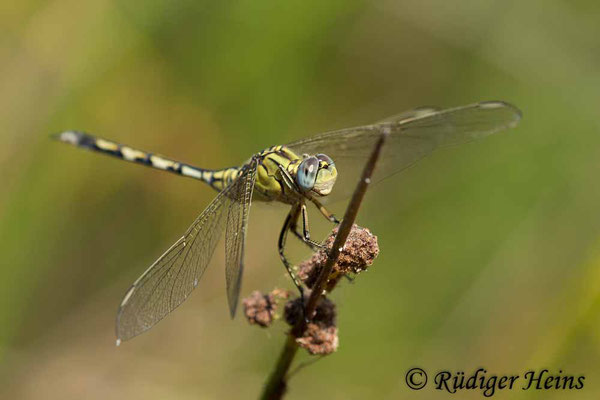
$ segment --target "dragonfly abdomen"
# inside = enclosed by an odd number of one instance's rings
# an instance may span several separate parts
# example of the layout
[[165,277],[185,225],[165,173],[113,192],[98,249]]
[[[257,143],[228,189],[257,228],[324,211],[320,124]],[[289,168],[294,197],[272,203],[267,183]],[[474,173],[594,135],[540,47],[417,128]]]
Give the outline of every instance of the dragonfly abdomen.
[[221,172],[207,169],[203,169],[183,163],[158,155],[140,150],[121,144],[78,131],[65,131],[55,136],[58,140],[83,148],[116,157],[123,160],[140,164],[180,175],[189,177],[203,181],[218,190],[222,190],[213,184],[214,180],[214,174]]
[[230,184],[237,178],[241,171],[241,167],[232,167],[219,170],[205,172],[204,175],[205,182],[218,191],[222,190]]

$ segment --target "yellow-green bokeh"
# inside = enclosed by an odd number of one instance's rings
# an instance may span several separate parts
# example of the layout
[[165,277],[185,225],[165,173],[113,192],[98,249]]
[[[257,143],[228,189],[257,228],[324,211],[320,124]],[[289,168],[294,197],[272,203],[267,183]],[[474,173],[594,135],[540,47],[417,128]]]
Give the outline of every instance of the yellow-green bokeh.
[[[503,391],[502,398],[597,398],[600,394],[600,221],[599,212],[600,6],[594,1],[357,1],[92,1],[5,1],[0,7],[0,180],[0,398],[51,399],[255,399],[283,342],[283,325],[264,331],[228,317],[221,246],[195,294],[179,309],[149,332],[116,349],[113,328],[117,305],[131,282],[185,230],[215,194],[199,183],[71,148],[50,140],[48,134],[66,129],[80,129],[207,168],[238,164],[262,148],[323,131],[367,123],[421,105],[453,106],[500,98],[521,107],[525,117],[518,128],[463,147],[442,151],[369,191],[358,221],[378,235],[382,253],[370,271],[334,293],[339,313],[340,347],[337,353],[303,370],[291,380],[289,398],[365,399],[448,398],[452,396],[429,388],[413,393],[404,384],[404,371],[418,365],[428,371],[486,368],[493,373],[519,374],[541,368],[587,376],[581,391]],[[290,284],[278,259],[276,241],[285,208],[252,207],[243,294]],[[477,390],[453,396],[482,398]]]

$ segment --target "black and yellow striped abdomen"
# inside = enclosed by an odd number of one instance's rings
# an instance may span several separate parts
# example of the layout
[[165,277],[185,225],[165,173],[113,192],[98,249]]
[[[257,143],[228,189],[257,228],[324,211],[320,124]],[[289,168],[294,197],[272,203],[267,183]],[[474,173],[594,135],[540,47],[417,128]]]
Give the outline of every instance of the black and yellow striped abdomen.
[[[66,131],[55,136],[59,140],[77,146],[109,155],[128,161],[203,181],[218,191],[222,190],[237,178],[243,166],[226,168],[217,170],[204,169],[180,162],[155,154],[136,149],[125,145],[77,131]],[[257,154],[258,163],[254,194],[254,200],[263,201],[279,201],[292,204],[297,200],[297,195],[285,182],[281,175],[279,164],[294,177],[301,159],[301,158],[285,146],[273,146]]]
[[203,181],[217,190],[222,190],[224,179],[226,180],[237,177],[237,172],[238,168],[229,168],[221,170],[212,170],[200,168],[170,159],[163,156],[140,150],[108,140],[90,135],[86,133],[77,131],[66,131],[55,136],[58,140],[75,145],[79,147],[95,151],[109,155],[128,161]]

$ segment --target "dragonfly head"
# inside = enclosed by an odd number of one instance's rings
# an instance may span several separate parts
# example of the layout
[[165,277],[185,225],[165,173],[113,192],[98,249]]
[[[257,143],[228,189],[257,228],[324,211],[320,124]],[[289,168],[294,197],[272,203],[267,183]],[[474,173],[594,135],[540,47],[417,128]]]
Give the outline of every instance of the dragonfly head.
[[330,193],[337,178],[337,170],[332,159],[324,154],[318,154],[315,156],[305,156],[304,160],[299,165],[296,176],[297,183],[301,189],[307,192],[311,191],[320,196],[325,196]]

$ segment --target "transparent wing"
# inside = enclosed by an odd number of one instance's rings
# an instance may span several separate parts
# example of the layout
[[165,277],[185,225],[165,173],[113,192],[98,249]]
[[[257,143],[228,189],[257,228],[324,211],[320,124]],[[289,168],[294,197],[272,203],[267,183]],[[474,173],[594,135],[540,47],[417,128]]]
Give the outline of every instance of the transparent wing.
[[225,247],[226,255],[226,282],[228,301],[231,317],[234,317],[238,303],[243,267],[245,241],[249,211],[255,180],[257,162],[252,159],[247,170],[241,177],[237,179],[238,187],[228,212],[226,230],[226,243]]
[[[137,279],[124,296],[118,311],[116,329],[118,341],[127,340],[149,329],[181,304],[197,285],[209,262],[220,238],[230,209],[238,208],[240,203],[245,204],[248,187],[253,187],[255,171],[245,166],[236,180],[219,193],[216,197],[194,222],[183,236],[157,260]],[[245,219],[239,226],[245,231]],[[242,270],[231,273],[235,276],[240,274]],[[248,203],[245,207],[247,213]]]
[[440,109],[435,107],[430,107],[424,106],[426,107],[420,107],[397,114],[389,117],[377,122],[377,124],[384,123],[396,123],[401,122],[408,119],[420,117],[430,114],[435,113],[440,111]]
[[499,101],[488,101],[439,111],[432,108],[419,109],[391,117],[379,123],[321,134],[307,139],[297,141],[287,145],[298,154],[307,154],[324,153],[332,158],[338,171],[338,178],[331,194],[320,200],[330,203],[348,196],[358,180],[362,168],[381,132],[387,130],[390,134],[383,149],[372,180],[377,182],[405,169],[437,148],[465,143],[517,125],[521,117],[521,112],[510,104]]

